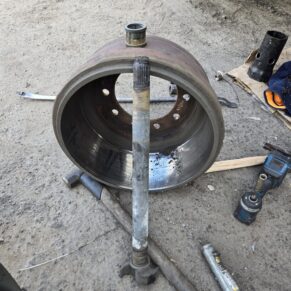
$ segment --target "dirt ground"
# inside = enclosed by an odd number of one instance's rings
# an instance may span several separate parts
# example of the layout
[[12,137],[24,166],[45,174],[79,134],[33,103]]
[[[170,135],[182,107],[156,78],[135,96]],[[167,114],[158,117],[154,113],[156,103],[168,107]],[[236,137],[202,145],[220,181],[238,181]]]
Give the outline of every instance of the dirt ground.
[[[29,290],[174,290],[161,274],[153,285],[139,289],[129,276],[120,280],[118,273],[120,265],[128,258],[130,251],[130,238],[106,209],[81,187],[69,191],[60,178],[72,168],[72,164],[62,152],[54,137],[51,119],[53,103],[22,100],[14,94],[18,90],[26,90],[51,95],[56,94],[79,66],[98,48],[110,40],[123,35],[123,25],[133,20],[143,20],[147,25],[149,34],[163,36],[176,42],[191,52],[204,67],[217,94],[235,101],[234,91],[227,83],[214,81],[215,70],[227,71],[241,64],[252,49],[258,47],[267,29],[275,29],[291,34],[291,4],[290,0],[276,1],[247,0],[175,1],[149,0],[145,1],[123,0],[118,1],[36,0],[16,1],[2,0],[0,4],[0,64],[0,150],[0,261],[9,269],[20,285]],[[204,175],[190,184],[178,189],[150,195],[150,234],[200,290],[219,290],[200,252],[200,243],[211,242],[221,253],[225,264],[229,267],[242,290],[279,290],[286,291],[291,290],[291,218],[291,175],[287,176],[281,187],[266,196],[263,208],[255,223],[248,227],[237,222],[232,215],[241,194],[253,186],[259,167]],[[290,149],[291,142],[290,131],[276,119],[261,109],[259,105],[240,89],[235,88],[240,100],[239,109],[223,109],[226,132],[224,144],[218,160],[265,154],[262,145],[268,141]],[[130,209],[130,192],[116,190],[125,208]],[[68,253],[66,257],[34,269],[19,271],[26,267],[43,262]],[[213,185],[214,191],[208,190],[208,185]]]

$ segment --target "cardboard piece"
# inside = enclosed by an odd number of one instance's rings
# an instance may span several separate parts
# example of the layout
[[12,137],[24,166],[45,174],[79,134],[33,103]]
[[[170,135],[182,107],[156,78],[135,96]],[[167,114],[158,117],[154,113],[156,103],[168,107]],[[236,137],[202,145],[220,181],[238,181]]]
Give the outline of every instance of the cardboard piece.
[[[265,101],[264,96],[264,92],[268,87],[266,83],[256,81],[250,78],[247,73],[249,67],[253,61],[256,55],[257,50],[254,50],[249,56],[246,60],[244,64],[228,72],[227,75],[233,78],[234,82],[242,88],[252,96],[256,98],[261,101],[265,108],[278,118],[291,130],[291,116],[286,115],[284,111],[276,110],[270,107]],[[290,48],[284,49],[281,54],[274,68],[274,72],[284,63],[291,60],[291,46]]]

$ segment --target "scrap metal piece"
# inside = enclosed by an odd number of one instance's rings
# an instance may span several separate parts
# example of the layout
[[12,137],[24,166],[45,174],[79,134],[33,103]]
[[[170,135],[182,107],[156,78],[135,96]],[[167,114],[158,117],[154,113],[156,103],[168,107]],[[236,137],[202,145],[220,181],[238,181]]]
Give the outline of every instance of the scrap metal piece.
[[234,102],[232,102],[227,99],[223,97],[218,97],[219,103],[223,106],[225,106],[229,108],[238,108],[238,104]]
[[30,92],[18,91],[15,93],[21,97],[28,99],[38,100],[43,101],[55,101],[56,97],[57,96],[52,96],[36,94]]
[[223,264],[222,264],[220,255],[214,248],[211,244],[207,244],[202,247],[202,252],[209,266],[220,286],[222,291],[239,291],[239,287]]

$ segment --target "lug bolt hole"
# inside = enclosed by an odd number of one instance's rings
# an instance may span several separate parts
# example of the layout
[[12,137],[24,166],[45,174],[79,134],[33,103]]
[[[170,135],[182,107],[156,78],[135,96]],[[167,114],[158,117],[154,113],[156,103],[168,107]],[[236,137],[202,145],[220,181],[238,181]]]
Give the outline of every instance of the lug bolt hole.
[[177,120],[180,118],[180,114],[176,113],[174,113],[173,116],[174,119]]
[[158,123],[154,123],[153,126],[155,129],[160,129],[160,124]]
[[185,101],[189,101],[190,99],[190,95],[188,94],[183,94],[183,98]]
[[116,116],[120,113],[119,112],[117,109],[112,109],[112,114]]
[[102,88],[102,92],[104,96],[108,96],[110,93],[110,91],[109,90],[104,88],[103,90]]

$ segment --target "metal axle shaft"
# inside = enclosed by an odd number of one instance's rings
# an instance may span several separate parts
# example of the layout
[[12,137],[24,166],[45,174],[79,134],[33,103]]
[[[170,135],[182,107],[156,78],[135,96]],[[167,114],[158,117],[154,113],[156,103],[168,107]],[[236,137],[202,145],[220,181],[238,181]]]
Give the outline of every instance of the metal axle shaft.
[[149,59],[146,57],[139,57],[134,61],[133,68],[133,83],[134,90],[132,124],[132,146],[133,154],[132,201],[133,229],[132,243],[133,251],[133,264],[140,265],[144,265],[148,263],[147,249],[148,241],[148,206],[149,172],[149,157],[150,135],[150,68]]

